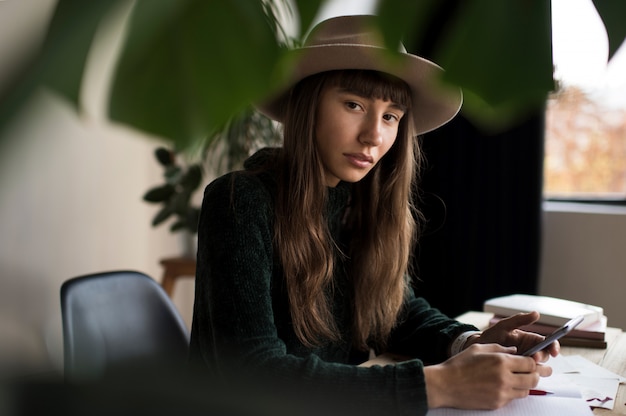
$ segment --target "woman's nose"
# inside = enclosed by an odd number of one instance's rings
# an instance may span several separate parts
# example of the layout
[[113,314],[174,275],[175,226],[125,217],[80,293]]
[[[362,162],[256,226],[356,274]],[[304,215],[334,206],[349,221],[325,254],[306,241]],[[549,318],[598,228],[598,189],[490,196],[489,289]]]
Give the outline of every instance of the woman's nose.
[[378,146],[382,143],[383,139],[382,134],[382,120],[378,117],[369,117],[364,122],[360,134],[359,141],[363,144],[370,146]]

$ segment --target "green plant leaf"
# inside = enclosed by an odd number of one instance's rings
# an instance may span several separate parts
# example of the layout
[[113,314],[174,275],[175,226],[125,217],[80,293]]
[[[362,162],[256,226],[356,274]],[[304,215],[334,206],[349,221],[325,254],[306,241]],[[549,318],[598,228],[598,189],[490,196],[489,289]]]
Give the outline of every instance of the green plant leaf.
[[324,0],[295,0],[297,7],[298,13],[300,20],[300,32],[299,36],[300,38],[304,36],[311,25],[321,5]]
[[95,34],[102,19],[119,2],[114,0],[91,0],[87,2],[80,0],[58,0],[55,10],[42,46],[39,50],[33,51],[31,56],[10,76],[5,88],[0,94],[0,131],[28,100],[36,89],[42,86],[47,86],[59,93],[75,106],[78,107],[81,86],[85,64]]
[[268,93],[273,85],[275,67],[282,53],[263,11],[261,1],[239,0],[138,0],[132,13],[128,29],[128,35],[113,82],[110,105],[110,115],[114,120],[173,141],[178,149],[185,149],[191,144],[205,138],[209,133],[225,123],[232,114]]
[[46,68],[44,78],[44,82],[78,106],[81,83],[88,54],[96,32],[103,17],[116,5],[118,1],[106,0],[91,0],[87,2],[80,0],[59,0],[46,39],[41,56],[45,60]]
[[417,1],[395,0],[381,0],[378,5],[377,13],[379,23],[388,48],[395,50],[400,42],[404,44],[407,50],[413,50],[413,44],[420,39],[436,5],[437,5],[439,0],[423,0]]
[[155,156],[158,161],[161,165],[165,167],[170,166],[175,162],[174,157],[174,155],[172,151],[163,147],[160,147],[155,150]]
[[174,185],[178,184],[183,174],[182,168],[180,166],[174,164],[172,165],[168,165],[165,169],[164,174],[165,180],[166,178],[167,183]]
[[616,52],[624,42],[626,38],[626,2],[623,0],[592,0],[605,26],[609,42],[609,60],[613,57]]
[[175,191],[175,187],[170,184],[163,185],[152,188],[145,193],[142,200],[153,203],[158,203],[166,201],[171,198]]
[[188,208],[191,195],[191,193],[185,190],[186,191],[176,193],[170,201],[170,205],[173,212],[180,216],[185,216]]
[[550,3],[543,0],[468,0],[462,2],[458,15],[447,36],[440,44],[435,60],[446,69],[444,77],[448,82],[461,86],[466,92],[465,107],[476,116],[488,118],[485,122],[502,122],[503,117],[510,121],[531,108],[538,108],[544,101],[549,91],[553,90],[550,18]]
[[180,219],[176,221],[170,226],[170,231],[173,232],[175,232],[181,230],[188,229],[188,225],[186,221]]
[[180,183],[183,188],[189,192],[193,192],[201,184],[202,178],[202,169],[200,165],[195,164],[191,165],[181,179]]
[[153,219],[152,224],[153,226],[157,226],[165,221],[173,214],[174,214],[174,211],[170,205],[165,205],[155,216]]

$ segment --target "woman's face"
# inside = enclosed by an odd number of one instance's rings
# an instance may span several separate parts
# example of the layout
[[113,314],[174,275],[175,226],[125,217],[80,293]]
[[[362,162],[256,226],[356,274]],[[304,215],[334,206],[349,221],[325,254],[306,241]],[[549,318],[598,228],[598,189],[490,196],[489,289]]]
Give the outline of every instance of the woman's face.
[[390,101],[365,97],[354,91],[349,91],[337,86],[327,86],[322,91],[316,121],[315,134],[316,144],[324,166],[326,186],[334,187],[341,181],[354,183],[363,179],[388,151],[396,140],[400,120],[404,114],[403,106]]

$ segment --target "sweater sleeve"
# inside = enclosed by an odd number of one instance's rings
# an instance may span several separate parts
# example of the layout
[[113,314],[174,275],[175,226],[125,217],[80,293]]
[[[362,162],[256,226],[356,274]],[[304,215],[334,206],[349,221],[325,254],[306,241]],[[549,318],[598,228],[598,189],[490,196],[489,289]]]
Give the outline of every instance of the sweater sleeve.
[[425,362],[432,364],[443,362],[448,358],[448,351],[451,343],[457,336],[466,331],[478,330],[474,326],[461,323],[447,316],[429,305],[427,301],[423,298],[415,296],[413,291],[411,290],[405,302],[404,310],[399,319],[397,327],[392,332],[388,346],[389,351],[402,355],[414,357],[419,357]]
[[239,371],[258,371],[269,374],[274,378],[298,382],[351,399],[350,410],[357,414],[426,415],[427,403],[422,361],[415,359],[392,366],[365,368],[347,364],[327,362],[314,353],[302,356],[288,353],[285,343],[279,336],[274,317],[272,294],[273,255],[272,250],[272,203],[268,190],[257,177],[250,175],[228,175],[210,183],[205,192],[199,228],[199,246],[196,279],[196,289],[191,341],[191,357],[207,365],[214,375],[230,375]]

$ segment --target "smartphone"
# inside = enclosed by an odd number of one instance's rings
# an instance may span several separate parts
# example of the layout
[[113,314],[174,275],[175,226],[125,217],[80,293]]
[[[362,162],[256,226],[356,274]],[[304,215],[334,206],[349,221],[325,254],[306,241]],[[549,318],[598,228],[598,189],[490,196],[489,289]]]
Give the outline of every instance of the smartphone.
[[541,350],[549,346],[554,341],[559,339],[567,334],[582,322],[584,318],[582,315],[572,319],[546,337],[544,340],[522,353],[521,355],[526,356],[531,356]]

